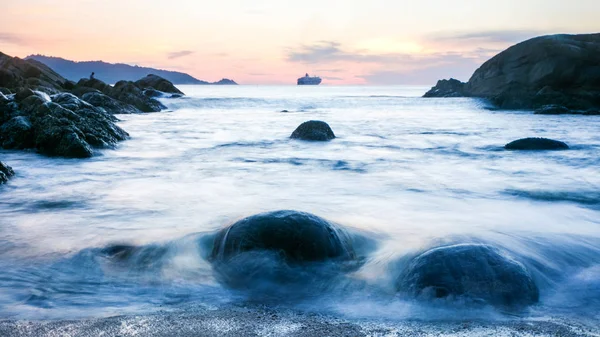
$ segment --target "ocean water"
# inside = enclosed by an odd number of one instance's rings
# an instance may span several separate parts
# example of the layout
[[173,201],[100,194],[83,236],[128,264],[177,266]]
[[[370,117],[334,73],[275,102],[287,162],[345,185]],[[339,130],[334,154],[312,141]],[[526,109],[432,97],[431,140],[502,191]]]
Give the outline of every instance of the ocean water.
[[[458,320],[467,318],[502,320],[511,317],[565,317],[600,322],[600,131],[600,119],[594,116],[537,116],[528,111],[492,111],[485,101],[470,98],[420,99],[427,87],[181,86],[187,97],[163,100],[170,110],[158,113],[117,116],[132,138],[87,160],[48,158],[29,152],[0,150],[0,159],[14,168],[17,174],[0,191],[0,319],[61,319],[96,318],[127,314],[145,315],[160,312],[183,312],[249,303],[331,315],[351,319],[427,320],[431,319]],[[335,222],[369,241],[362,266],[340,278],[312,282],[307,293],[274,288],[270,297],[222,285],[206,259],[214,231],[248,215],[282,209],[306,211]],[[402,256],[442,244],[480,242],[497,246],[529,269],[540,289],[540,302],[520,313],[506,313],[489,307],[473,308],[454,303],[433,303],[398,296],[394,286]],[[511,152],[502,148],[508,141],[531,136],[549,137],[567,142],[572,150],[551,152]],[[327,121],[338,138],[330,142],[321,143],[292,140],[288,137],[300,123],[312,119]],[[130,257],[116,259],[107,252],[118,243],[134,250]]]

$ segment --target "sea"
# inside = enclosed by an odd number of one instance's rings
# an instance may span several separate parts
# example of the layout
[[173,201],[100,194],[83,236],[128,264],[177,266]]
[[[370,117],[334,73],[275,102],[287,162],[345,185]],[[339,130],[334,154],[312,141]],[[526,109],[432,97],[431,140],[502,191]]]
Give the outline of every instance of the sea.
[[[464,322],[477,322],[463,328],[472,335],[514,335],[552,325],[563,334],[600,336],[600,119],[596,116],[542,116],[529,111],[498,111],[484,100],[472,98],[422,98],[427,86],[239,86],[178,86],[187,96],[161,99],[168,109],[158,113],[118,115],[118,124],[132,136],[114,149],[101,149],[90,159],[49,158],[32,152],[0,150],[0,160],[13,167],[17,175],[0,188],[0,331],[8,335],[79,335],[78,324],[84,324],[90,336],[93,322],[118,326],[114,335],[152,335],[152,321],[161,321],[164,334],[178,335],[186,325],[168,328],[165,317],[184,317],[195,324],[197,335],[301,335],[304,322],[327,322],[333,330],[320,330],[323,335],[404,335],[408,330],[452,335],[456,330],[435,331],[435,326],[463,327]],[[315,214],[365,238],[368,248],[361,266],[336,279],[312,280],[302,292],[275,285],[268,293],[230,287],[220,281],[207,257],[216,231],[247,216],[275,210],[295,210]],[[540,290],[539,303],[515,313],[487,306],[474,307],[456,302],[433,302],[399,295],[395,286],[403,256],[444,244],[473,242],[489,244],[505,252],[529,270]],[[311,142],[289,139],[296,126],[308,120],[327,121],[337,138],[328,142]],[[565,151],[506,151],[504,144],[523,137],[546,137],[566,142],[571,148]],[[118,259],[108,253],[115,247],[128,247],[133,253]],[[543,335],[558,335],[558,330],[534,330]],[[63,330],[39,330],[50,323]],[[273,315],[273,322],[264,321],[265,311]],[[247,323],[234,320],[243,316]]]

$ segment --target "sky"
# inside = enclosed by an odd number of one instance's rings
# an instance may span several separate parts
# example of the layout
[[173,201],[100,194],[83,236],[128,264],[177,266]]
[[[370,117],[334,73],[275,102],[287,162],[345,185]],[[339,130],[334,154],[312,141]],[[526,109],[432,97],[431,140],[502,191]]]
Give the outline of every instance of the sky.
[[600,32],[600,0],[409,0],[168,0],[0,0],[0,51],[13,56],[24,57],[31,54],[55,56],[78,61],[99,60],[139,65],[186,72],[200,79],[214,81],[226,77],[243,84],[295,84],[296,79],[308,72],[322,77],[324,84],[350,84],[385,85],[400,84],[433,85],[438,79],[451,77],[466,80],[486,60],[515,43],[540,35],[560,33],[587,33]]

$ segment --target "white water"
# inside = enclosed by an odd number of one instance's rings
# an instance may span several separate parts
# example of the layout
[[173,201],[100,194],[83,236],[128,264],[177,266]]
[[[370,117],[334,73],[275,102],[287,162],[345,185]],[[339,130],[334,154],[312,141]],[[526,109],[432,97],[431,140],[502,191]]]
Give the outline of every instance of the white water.
[[[531,268],[541,289],[540,304],[531,309],[531,315],[574,313],[593,316],[600,308],[600,121],[596,116],[538,116],[528,112],[489,111],[485,102],[473,99],[420,99],[425,87],[349,87],[181,86],[187,97],[164,101],[171,111],[151,114],[119,116],[122,127],[132,135],[115,150],[104,150],[88,160],[47,158],[31,153],[0,150],[0,159],[13,167],[17,174],[8,184],[0,187],[0,266],[6,273],[0,277],[0,316],[6,318],[86,317],[128,312],[142,312],[244,301],[245,297],[215,282],[210,266],[203,258],[202,233],[209,233],[239,218],[264,211],[290,209],[305,211],[371,234],[380,244],[363,268],[350,277],[355,281],[346,295],[312,299],[308,310],[318,307],[351,317],[387,315],[400,319],[431,316],[434,309],[396,298],[393,293],[394,261],[406,253],[442,241],[486,241],[502,247]],[[138,262],[142,265],[115,266],[93,250],[114,243],[146,246],[149,250],[167,247],[169,254]],[[572,150],[555,152],[512,152],[501,149],[506,142],[529,136],[549,137],[567,142]],[[339,138],[325,144],[290,140],[289,135],[300,123],[313,119],[327,121]]]

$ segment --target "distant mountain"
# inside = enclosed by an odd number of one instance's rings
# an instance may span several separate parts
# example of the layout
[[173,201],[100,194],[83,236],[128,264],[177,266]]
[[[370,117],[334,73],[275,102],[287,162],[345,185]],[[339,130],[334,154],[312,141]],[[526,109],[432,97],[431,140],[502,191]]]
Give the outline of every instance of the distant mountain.
[[30,55],[25,59],[32,59],[40,62],[46,65],[64,77],[75,82],[82,78],[88,78],[93,71],[96,78],[105,82],[113,84],[121,80],[136,81],[150,74],[154,74],[164,78],[175,84],[197,84],[206,85],[210,84],[225,85],[233,85],[238,84],[233,81],[228,79],[223,79],[217,82],[212,83],[197,79],[185,73],[158,69],[146,67],[133,66],[120,63],[114,64],[101,61],[88,61],[78,62],[56,57],[52,57],[41,55]]

